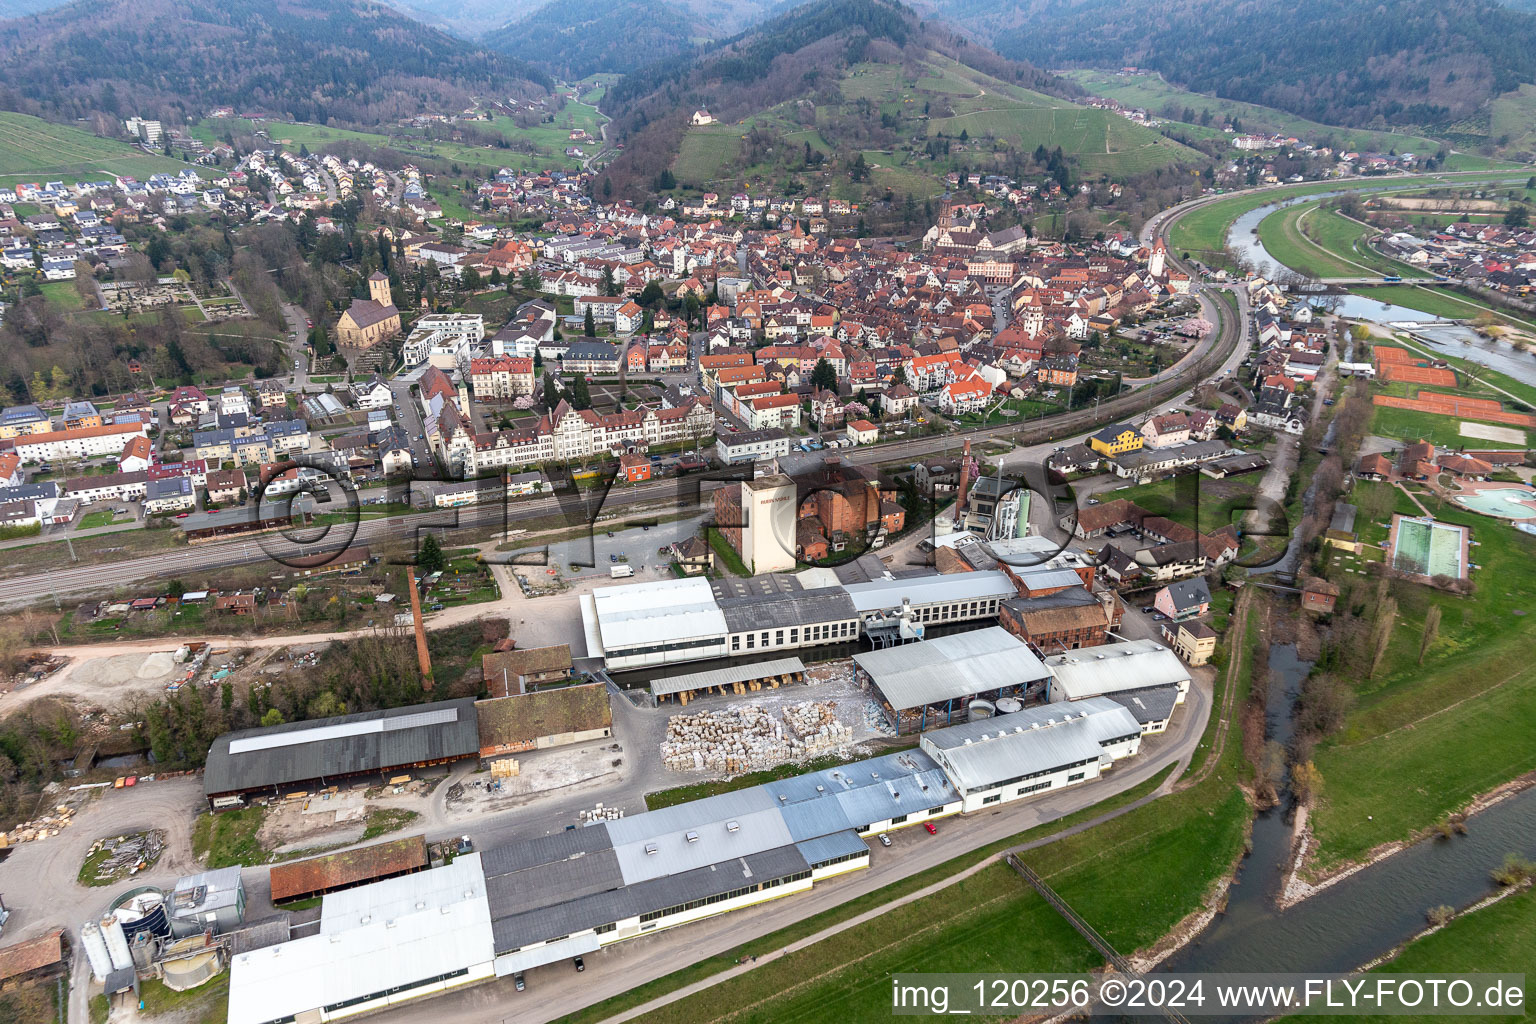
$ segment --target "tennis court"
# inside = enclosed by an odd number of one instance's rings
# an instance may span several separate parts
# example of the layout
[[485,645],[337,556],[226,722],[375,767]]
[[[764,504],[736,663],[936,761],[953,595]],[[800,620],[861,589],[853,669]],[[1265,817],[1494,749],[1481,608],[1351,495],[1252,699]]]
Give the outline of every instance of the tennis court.
[[1429,577],[1442,575],[1459,579],[1466,576],[1466,528],[1422,518],[1394,516],[1393,529],[1392,566],[1399,571]]

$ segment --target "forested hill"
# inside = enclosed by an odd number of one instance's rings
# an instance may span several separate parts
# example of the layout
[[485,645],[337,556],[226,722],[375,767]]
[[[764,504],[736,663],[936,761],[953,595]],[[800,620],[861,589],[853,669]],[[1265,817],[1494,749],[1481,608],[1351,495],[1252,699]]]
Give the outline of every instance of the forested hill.
[[573,81],[595,72],[629,73],[642,66],[709,46],[712,42],[734,36],[782,7],[792,6],[800,0],[556,0],[483,36],[483,42],[489,47],[549,69]]
[[1443,124],[1475,113],[1493,96],[1536,79],[1536,17],[1488,0],[1298,0],[1286,3],[1260,0],[931,0],[932,8],[989,41],[1002,54],[1051,67],[1141,65],[1187,88],[1288,110],[1327,124]]
[[203,116],[208,107],[225,104],[303,121],[367,125],[428,111],[457,112],[477,96],[537,95],[552,85],[546,74],[512,58],[482,50],[414,21],[390,7],[367,0],[77,0],[64,7],[0,23],[0,107],[56,118],[138,114],[180,121]]
[[844,70],[861,62],[918,68],[933,55],[951,58],[997,79],[1027,89],[1059,95],[1080,95],[1079,87],[1029,65],[1005,59],[961,37],[938,23],[921,20],[913,10],[893,0],[815,0],[774,18],[737,37],[695,52],[692,58],[660,61],[638,69],[611,88],[603,100],[603,110],[615,119],[608,137],[626,142],[626,153],[608,169],[617,188],[647,181],[671,164],[692,111],[704,107],[727,124],[789,101],[831,101]]

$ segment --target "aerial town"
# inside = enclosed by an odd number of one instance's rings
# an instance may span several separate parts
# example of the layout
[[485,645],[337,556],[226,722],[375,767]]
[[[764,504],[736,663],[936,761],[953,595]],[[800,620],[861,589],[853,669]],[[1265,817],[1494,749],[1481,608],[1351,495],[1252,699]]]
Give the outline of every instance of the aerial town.
[[[1060,12],[1030,41],[942,1],[928,22],[889,0],[823,0],[712,13],[688,44],[585,22],[568,0],[474,15],[315,0],[286,13],[241,0],[243,52],[213,66],[192,10],[143,13],[164,42],[142,66],[101,33],[138,31],[126,0],[110,0],[88,33],[84,10],[44,1],[0,30],[0,1022],[236,1023],[863,1020],[914,1012],[1057,1020],[1063,1004],[991,1004],[921,977],[1081,976],[1077,1016],[1108,1012],[1106,980],[1245,973],[1519,975],[1536,944],[1535,676],[1529,618],[1536,605],[1536,121],[1519,106],[1533,84],[1476,98],[1437,79],[1412,112],[1286,71],[1259,97],[1111,37],[1091,63],[1059,38],[1096,28]],[[1326,16],[1305,0],[1270,41],[1300,69]],[[1140,0],[1115,0],[1127,30],[1164,41]],[[60,79],[87,46],[121,66]],[[1364,63],[1394,52],[1368,31],[1346,37]],[[1536,14],[1479,14],[1513,38]]]

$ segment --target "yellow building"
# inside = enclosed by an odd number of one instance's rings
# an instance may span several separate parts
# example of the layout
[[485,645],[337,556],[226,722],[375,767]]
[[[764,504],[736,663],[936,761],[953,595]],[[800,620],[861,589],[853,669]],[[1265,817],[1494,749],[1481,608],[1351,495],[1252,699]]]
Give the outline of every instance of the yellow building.
[[1106,457],[1113,457],[1142,449],[1143,439],[1140,433],[1132,426],[1121,423],[1115,423],[1107,426],[1089,439],[1089,445],[1092,450]]
[[369,348],[398,334],[401,328],[400,314],[393,302],[388,277],[376,271],[368,280],[370,299],[354,299],[349,309],[340,316],[336,327],[337,345],[354,348]]

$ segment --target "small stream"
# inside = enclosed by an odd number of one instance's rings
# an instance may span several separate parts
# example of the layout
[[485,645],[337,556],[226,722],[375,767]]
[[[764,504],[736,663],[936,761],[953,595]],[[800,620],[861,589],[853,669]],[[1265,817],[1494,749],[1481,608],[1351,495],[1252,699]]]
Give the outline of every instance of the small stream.
[[[1425,910],[1436,905],[1465,906],[1493,892],[1490,874],[1511,851],[1536,857],[1536,790],[1528,790],[1470,818],[1468,835],[1421,842],[1358,872],[1282,913],[1274,904],[1291,861],[1290,793],[1283,792],[1280,806],[1258,813],[1252,826],[1252,852],[1240,866],[1224,912],[1193,941],[1159,966],[1166,972],[1347,972],[1391,950],[1426,927]],[[1266,737],[1288,745],[1292,735],[1291,711],[1312,663],[1299,659],[1294,645],[1274,644],[1270,650]]]

